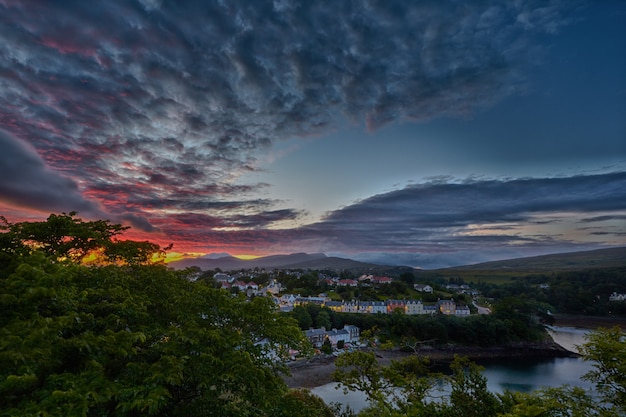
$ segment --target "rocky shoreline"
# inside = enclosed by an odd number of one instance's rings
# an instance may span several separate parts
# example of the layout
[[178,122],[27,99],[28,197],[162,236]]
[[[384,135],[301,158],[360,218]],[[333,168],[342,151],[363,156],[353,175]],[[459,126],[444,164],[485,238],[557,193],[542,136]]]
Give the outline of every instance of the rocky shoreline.
[[[464,356],[472,360],[491,358],[547,357],[570,357],[579,355],[568,351],[557,344],[550,342],[536,344],[528,343],[511,346],[505,346],[484,348],[478,347],[458,346],[441,348],[423,349],[415,353],[395,350],[374,350],[379,363],[384,366],[388,366],[392,360],[397,360],[415,354],[429,358],[433,362],[444,362],[451,361],[455,355]],[[288,365],[292,375],[285,375],[284,380],[290,388],[312,388],[333,382],[332,375],[336,368],[334,362],[336,358],[331,355],[324,355],[305,360],[294,361]]]
[[[389,365],[392,360],[398,360],[404,357],[415,354],[427,357],[433,362],[442,362],[451,361],[455,355],[465,356],[472,360],[491,358],[556,357],[574,357],[579,355],[570,351],[549,340],[542,343],[522,343],[517,345],[492,347],[455,346],[434,348],[424,348],[415,353],[397,351],[375,350],[376,356],[379,363],[384,366]],[[292,375],[285,375],[284,380],[290,388],[312,388],[333,382],[331,374],[335,371],[334,356],[317,356],[308,360],[299,360],[288,364]],[[581,328],[593,330],[599,327],[609,327],[618,326],[626,330],[626,317],[597,317],[559,314],[554,316],[556,326]]]

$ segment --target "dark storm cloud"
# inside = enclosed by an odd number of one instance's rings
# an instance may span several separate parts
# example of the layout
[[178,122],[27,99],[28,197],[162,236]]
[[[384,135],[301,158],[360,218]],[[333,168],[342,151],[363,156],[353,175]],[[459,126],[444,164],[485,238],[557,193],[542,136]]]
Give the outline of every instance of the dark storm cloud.
[[581,222],[585,223],[600,222],[609,221],[611,220],[626,221],[626,215],[604,215],[602,216],[598,216],[587,218],[581,219]]
[[8,133],[0,130],[0,187],[0,196],[3,201],[15,206],[31,209],[46,213],[53,212],[65,212],[78,211],[82,216],[94,218],[110,218],[115,221],[124,221],[141,230],[148,231],[154,230],[153,226],[142,216],[129,213],[112,214],[104,210],[96,203],[84,197],[76,182],[48,168],[33,148],[21,142]]
[[[533,35],[555,31],[567,21],[565,11],[572,8],[572,1],[483,1],[479,2],[386,0],[321,2],[297,1],[160,2],[156,1],[0,1],[0,126],[32,144],[49,165],[73,178],[82,178],[90,196],[119,209],[134,194],[137,204],[150,199],[185,202],[173,196],[205,190],[208,203],[229,200],[242,190],[232,184],[243,173],[256,170],[256,157],[278,139],[328,131],[342,116],[373,129],[400,119],[424,120],[444,115],[464,115],[525,88],[522,63],[526,60]],[[103,187],[117,187],[122,194],[96,194]],[[264,224],[268,211],[258,206],[259,221]],[[193,196],[188,205],[199,204]]]
[[427,251],[435,249],[441,251],[468,249],[472,247],[496,247],[502,245],[523,245],[530,242],[536,245],[554,245],[567,243],[567,237],[548,232],[544,234],[527,232],[523,234],[508,233],[516,228],[520,230],[527,226],[546,224],[535,220],[536,216],[553,214],[561,216],[564,212],[585,215],[596,212],[616,212],[611,218],[619,218],[626,209],[626,171],[609,174],[563,178],[469,181],[458,183],[428,183],[409,186],[403,189],[371,197],[347,207],[330,213],[319,223],[305,228],[313,235],[317,235],[336,248],[370,251]]
[[49,169],[33,149],[0,129],[0,179],[0,194],[3,200],[13,205],[31,208],[42,211],[68,211],[76,210],[90,214],[96,214],[100,213],[99,207],[94,203],[84,198],[80,192],[78,186],[74,181],[59,174]]

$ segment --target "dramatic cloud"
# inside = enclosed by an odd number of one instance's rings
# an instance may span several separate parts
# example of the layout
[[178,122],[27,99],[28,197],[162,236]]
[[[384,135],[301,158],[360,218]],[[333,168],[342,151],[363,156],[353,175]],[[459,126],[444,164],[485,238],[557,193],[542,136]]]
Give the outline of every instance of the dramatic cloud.
[[241,174],[256,170],[258,153],[267,150],[274,140],[328,131],[342,116],[373,129],[391,121],[405,119],[423,120],[447,114],[463,115],[524,88],[520,65],[528,53],[529,42],[536,33],[556,31],[565,21],[561,1],[541,2],[540,9],[533,1],[480,3],[380,1],[348,2],[213,2],[193,1],[181,3],[120,1],[94,2],[65,1],[61,2],[0,0],[0,63],[3,92],[0,96],[0,124],[13,134],[31,143],[49,165],[73,178],[83,178],[86,191],[114,210],[138,200],[163,200],[182,206],[244,198],[240,184],[233,183]]
[[[432,268],[494,260],[510,257],[539,255],[543,253],[582,250],[597,247],[598,242],[592,236],[601,237],[601,244],[620,244],[624,234],[623,220],[626,215],[626,171],[611,174],[556,178],[497,180],[439,181],[409,186],[403,189],[371,197],[342,209],[330,213],[320,222],[295,229],[275,230],[226,230],[230,226],[237,225],[236,219],[227,220],[196,215],[174,216],[163,227],[208,252],[222,248],[233,251],[240,247],[259,248],[264,251],[284,253],[315,249],[371,262],[394,263]],[[580,223],[591,224],[606,221],[601,230],[579,235]],[[588,218],[595,213],[603,215]]]
[[[403,189],[371,197],[348,207],[328,214],[322,222],[306,227],[302,235],[320,239],[318,246],[345,253],[364,252],[356,257],[364,259],[399,257],[406,262],[424,266],[424,254],[437,254],[442,267],[453,258],[458,262],[465,259],[471,262],[514,255],[533,255],[551,247],[557,251],[582,247],[591,243],[575,235],[582,222],[614,221],[614,230],[605,226],[606,235],[621,236],[624,230],[623,221],[626,215],[626,171],[609,174],[563,178],[467,181],[463,182],[435,182],[409,186]],[[591,213],[612,213],[589,218]],[[440,254],[449,252],[448,259]]]
[[624,217],[624,173],[569,178],[426,183],[367,198],[311,221],[309,208],[272,194],[272,184],[249,178],[267,169],[268,152],[277,152],[278,141],[325,134],[348,124],[375,132],[395,122],[467,117],[506,98],[529,92],[527,75],[543,51],[542,41],[560,31],[579,7],[579,1],[554,0],[420,1],[390,0],[336,1],[199,1],[171,2],[140,0],[80,1],[0,0],[0,126],[6,133],[0,133],[0,203],[45,212],[78,211],[81,216],[100,216],[134,225],[142,238],[174,242],[180,250],[191,252],[232,250],[259,253],[299,250],[361,252],[373,257],[383,254],[456,252],[458,260],[477,247],[507,248],[582,242],[570,234],[569,213],[576,213],[577,227],[594,225],[593,236],[619,236],[619,228],[611,229]]
[[80,210],[88,215],[101,215],[102,213],[97,204],[84,198],[75,182],[49,169],[33,149],[13,137],[7,133],[0,130],[0,181],[0,193],[2,200],[16,206],[28,207],[45,212]]
[[153,226],[143,217],[129,213],[113,214],[103,211],[98,204],[83,197],[76,182],[48,168],[33,149],[5,132],[0,130],[0,184],[0,195],[3,201],[11,205],[35,210],[45,213],[79,211],[84,217],[99,218],[107,218],[128,223],[141,230],[148,231],[154,230]]

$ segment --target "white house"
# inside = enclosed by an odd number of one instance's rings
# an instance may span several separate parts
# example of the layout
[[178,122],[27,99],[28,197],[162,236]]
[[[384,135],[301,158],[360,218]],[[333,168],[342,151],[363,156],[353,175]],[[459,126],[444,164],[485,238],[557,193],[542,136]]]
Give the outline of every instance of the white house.
[[348,332],[350,336],[350,340],[348,340],[352,343],[358,343],[358,342],[360,338],[360,328],[354,325],[344,325],[344,329]]
[[229,283],[233,281],[235,279],[229,275],[225,273],[217,272],[219,273],[215,273],[213,277],[216,281],[221,282],[227,282]]
[[316,329],[312,328],[303,332],[313,346],[318,348],[322,346],[325,340],[328,339],[333,346],[336,346],[337,342],[342,341],[345,343],[358,343],[360,336],[360,330],[357,326],[351,325],[345,325],[343,329],[337,329],[327,330],[323,327]]
[[330,341],[332,345],[336,345],[341,339],[345,343],[358,343],[360,336],[360,330],[357,326],[351,325],[345,325],[343,329],[334,329],[326,332],[326,336]]
[[428,293],[433,293],[433,289],[430,285],[424,284],[414,284],[414,289],[421,292]]
[[283,294],[280,298],[280,303],[282,304],[289,305],[293,306],[297,298],[297,296],[293,294]]
[[331,345],[336,346],[339,341],[343,341],[345,343],[349,343],[350,341],[350,334],[347,330],[343,329],[333,329],[331,330],[326,332],[325,336],[330,340]]
[[376,314],[377,313],[386,314],[387,312],[387,307],[385,302],[383,301],[373,301],[372,309],[372,313]]
[[468,306],[466,305],[456,305],[456,308],[455,315],[460,316],[469,316],[470,314],[470,310]]
[[406,304],[406,310],[405,310],[407,315],[419,315],[424,314],[424,307],[421,301],[422,300],[409,300]]

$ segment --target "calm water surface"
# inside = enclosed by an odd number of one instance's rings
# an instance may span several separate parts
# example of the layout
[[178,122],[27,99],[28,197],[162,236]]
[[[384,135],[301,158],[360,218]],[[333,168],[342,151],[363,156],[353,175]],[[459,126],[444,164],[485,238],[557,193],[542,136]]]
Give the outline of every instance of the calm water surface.
[[[581,376],[592,369],[592,364],[579,358],[530,358],[526,359],[517,358],[513,359],[500,359],[486,360],[477,362],[485,368],[484,373],[487,379],[489,391],[501,393],[506,390],[528,392],[545,387],[558,387],[564,385],[576,386],[591,391],[593,386],[588,382],[580,380]],[[360,392],[350,392],[344,396],[342,389],[336,389],[337,383],[331,383],[310,390],[319,396],[327,403],[335,402],[350,406],[355,411],[361,410],[366,404],[366,395]],[[572,350],[578,345],[584,343],[584,335],[589,331],[578,329],[553,327],[550,331],[555,341],[567,349]]]

